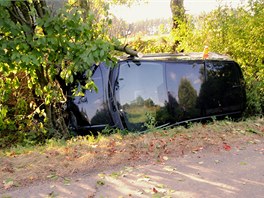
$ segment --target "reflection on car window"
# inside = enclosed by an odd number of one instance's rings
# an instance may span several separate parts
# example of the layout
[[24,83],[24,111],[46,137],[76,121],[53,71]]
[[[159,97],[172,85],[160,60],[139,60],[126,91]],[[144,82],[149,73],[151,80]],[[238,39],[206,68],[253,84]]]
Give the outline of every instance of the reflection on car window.
[[193,63],[183,62],[185,63],[166,63],[166,72],[168,93],[170,109],[171,120],[181,120],[189,118],[193,118],[198,116],[203,113],[203,106],[200,101],[199,97],[201,86],[204,81],[204,68],[203,64]]
[[94,125],[108,124],[111,123],[111,119],[110,119],[106,104],[104,101],[104,90],[101,70],[98,66],[94,72],[92,79],[97,87],[98,88],[98,92],[97,92],[93,90],[85,90],[84,95],[85,96],[78,96],[74,98],[74,102],[75,104],[79,109],[83,117],[89,124]]
[[232,64],[234,63],[224,62],[210,62],[206,65],[207,71],[207,76],[209,80],[214,79],[222,79],[220,80],[230,83],[228,84],[232,84],[238,80],[237,77],[238,76],[236,73],[236,67]]
[[243,103],[240,101],[243,97],[241,95],[241,87],[237,86],[240,82],[239,81],[239,73],[238,69],[233,62],[215,61],[206,63],[206,67],[207,79],[205,84],[203,85],[202,90],[201,96],[203,100],[207,101],[206,106],[208,115],[213,115],[213,114],[231,111],[235,111],[240,108],[239,104]]
[[140,129],[142,127],[142,123],[146,122],[147,118],[146,114],[147,112],[154,116],[156,112],[162,107],[167,99],[166,96],[166,90],[165,88],[163,66],[161,63],[147,62],[141,62],[130,61],[121,63],[120,67],[118,80],[119,88],[119,101],[121,108],[125,113],[126,124],[130,130],[136,129]]

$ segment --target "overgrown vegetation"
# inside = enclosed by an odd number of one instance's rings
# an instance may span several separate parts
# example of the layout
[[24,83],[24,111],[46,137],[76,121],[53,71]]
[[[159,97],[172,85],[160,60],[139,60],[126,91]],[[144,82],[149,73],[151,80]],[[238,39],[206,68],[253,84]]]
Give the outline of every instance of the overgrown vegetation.
[[[1,78],[0,83],[0,96],[1,100],[0,107],[0,147],[9,146],[18,142],[23,143],[40,143],[51,137],[62,138],[70,138],[70,133],[67,126],[67,116],[64,112],[69,84],[73,82],[76,75],[80,72],[88,71],[85,89],[94,89],[95,85],[90,78],[92,73],[91,68],[92,65],[102,61],[110,62],[113,59],[109,53],[114,50],[113,41],[109,39],[106,33],[106,28],[110,23],[107,13],[106,6],[100,7],[100,15],[96,15],[89,2],[81,1],[71,1],[60,8],[53,10],[51,6],[45,1],[33,0],[35,1],[0,1],[0,74]],[[101,3],[97,1],[93,3]]]

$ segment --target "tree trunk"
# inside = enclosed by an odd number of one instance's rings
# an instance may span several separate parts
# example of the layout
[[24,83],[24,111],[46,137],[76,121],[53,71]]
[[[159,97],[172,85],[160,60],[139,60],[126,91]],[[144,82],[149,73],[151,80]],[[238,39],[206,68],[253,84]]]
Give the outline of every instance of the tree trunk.
[[[177,30],[179,27],[179,22],[181,22],[185,21],[185,13],[184,4],[184,0],[171,0],[170,5],[171,10],[172,14],[172,19],[173,23],[172,26],[172,31],[177,31]],[[173,46],[172,45],[172,50],[175,52],[177,52],[177,47],[179,46],[180,42],[179,40],[175,40]]]
[[179,21],[183,21],[185,20],[185,16],[184,1],[182,0],[171,0],[170,5],[171,10],[173,19],[173,25],[172,29],[177,29],[179,24]]
[[[32,15],[32,7],[30,1],[12,1],[10,6],[7,8],[12,20],[16,23],[18,23],[22,26],[27,26],[26,30],[24,34],[26,38],[25,40],[32,40],[35,33],[36,20],[39,16],[39,18],[43,18],[48,12],[47,6],[45,0],[33,0],[32,2],[34,7],[36,11],[36,15]],[[45,124],[51,134],[51,136],[55,136],[60,138],[62,137],[66,138],[69,137],[69,131],[64,118],[65,117],[62,112],[61,104],[52,100],[50,104],[45,104],[46,120],[47,120]],[[55,86],[56,82],[52,82],[51,83],[46,71],[44,69],[43,65],[40,64],[35,71],[38,79],[38,84],[42,90],[50,83]],[[39,103],[39,101],[43,102],[44,98],[38,97],[36,102]],[[27,43],[32,51],[34,47]],[[35,92],[36,86],[33,86],[32,91]],[[45,28],[42,29],[45,35]],[[45,92],[44,95],[45,98]]]

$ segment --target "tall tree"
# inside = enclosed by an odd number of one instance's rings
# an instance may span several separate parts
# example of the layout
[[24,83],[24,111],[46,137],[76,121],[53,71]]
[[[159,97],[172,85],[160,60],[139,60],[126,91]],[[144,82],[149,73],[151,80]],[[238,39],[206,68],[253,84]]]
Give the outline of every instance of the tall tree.
[[183,39],[182,36],[182,32],[184,32],[184,25],[183,25],[185,22],[185,11],[183,2],[185,1],[181,0],[171,0],[170,5],[171,10],[172,14],[172,22],[173,20],[172,29],[172,33],[174,37],[174,43],[172,46],[172,51],[176,52],[178,51],[182,51],[185,49],[177,49]]
[[176,29],[177,29],[180,21],[184,21],[185,17],[184,1],[182,0],[171,0],[170,2],[170,6],[172,14],[173,22],[173,27],[171,28]]

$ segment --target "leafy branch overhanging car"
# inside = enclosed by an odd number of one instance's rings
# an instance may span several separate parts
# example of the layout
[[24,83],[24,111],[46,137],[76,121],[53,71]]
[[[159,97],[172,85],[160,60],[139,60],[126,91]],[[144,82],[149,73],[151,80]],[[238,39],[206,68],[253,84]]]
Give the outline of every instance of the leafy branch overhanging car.
[[[103,63],[93,66],[93,72],[92,79],[98,88],[98,92],[85,90],[83,96],[72,96],[68,102],[68,109],[70,112],[70,126],[74,131],[80,132],[100,130],[107,126],[115,127],[132,131],[147,129],[144,125],[148,120],[150,115],[154,118],[158,126],[164,126],[191,121],[197,121],[207,119],[213,116],[218,117],[240,115],[244,110],[246,103],[245,85],[241,69],[237,63],[226,56],[215,53],[209,53],[208,59],[204,59],[202,53],[193,53],[185,54],[181,53],[179,54],[148,54],[141,57],[127,57],[118,61],[118,66],[114,67],[110,67]],[[85,83],[85,75],[84,73],[73,86],[80,86]]]

